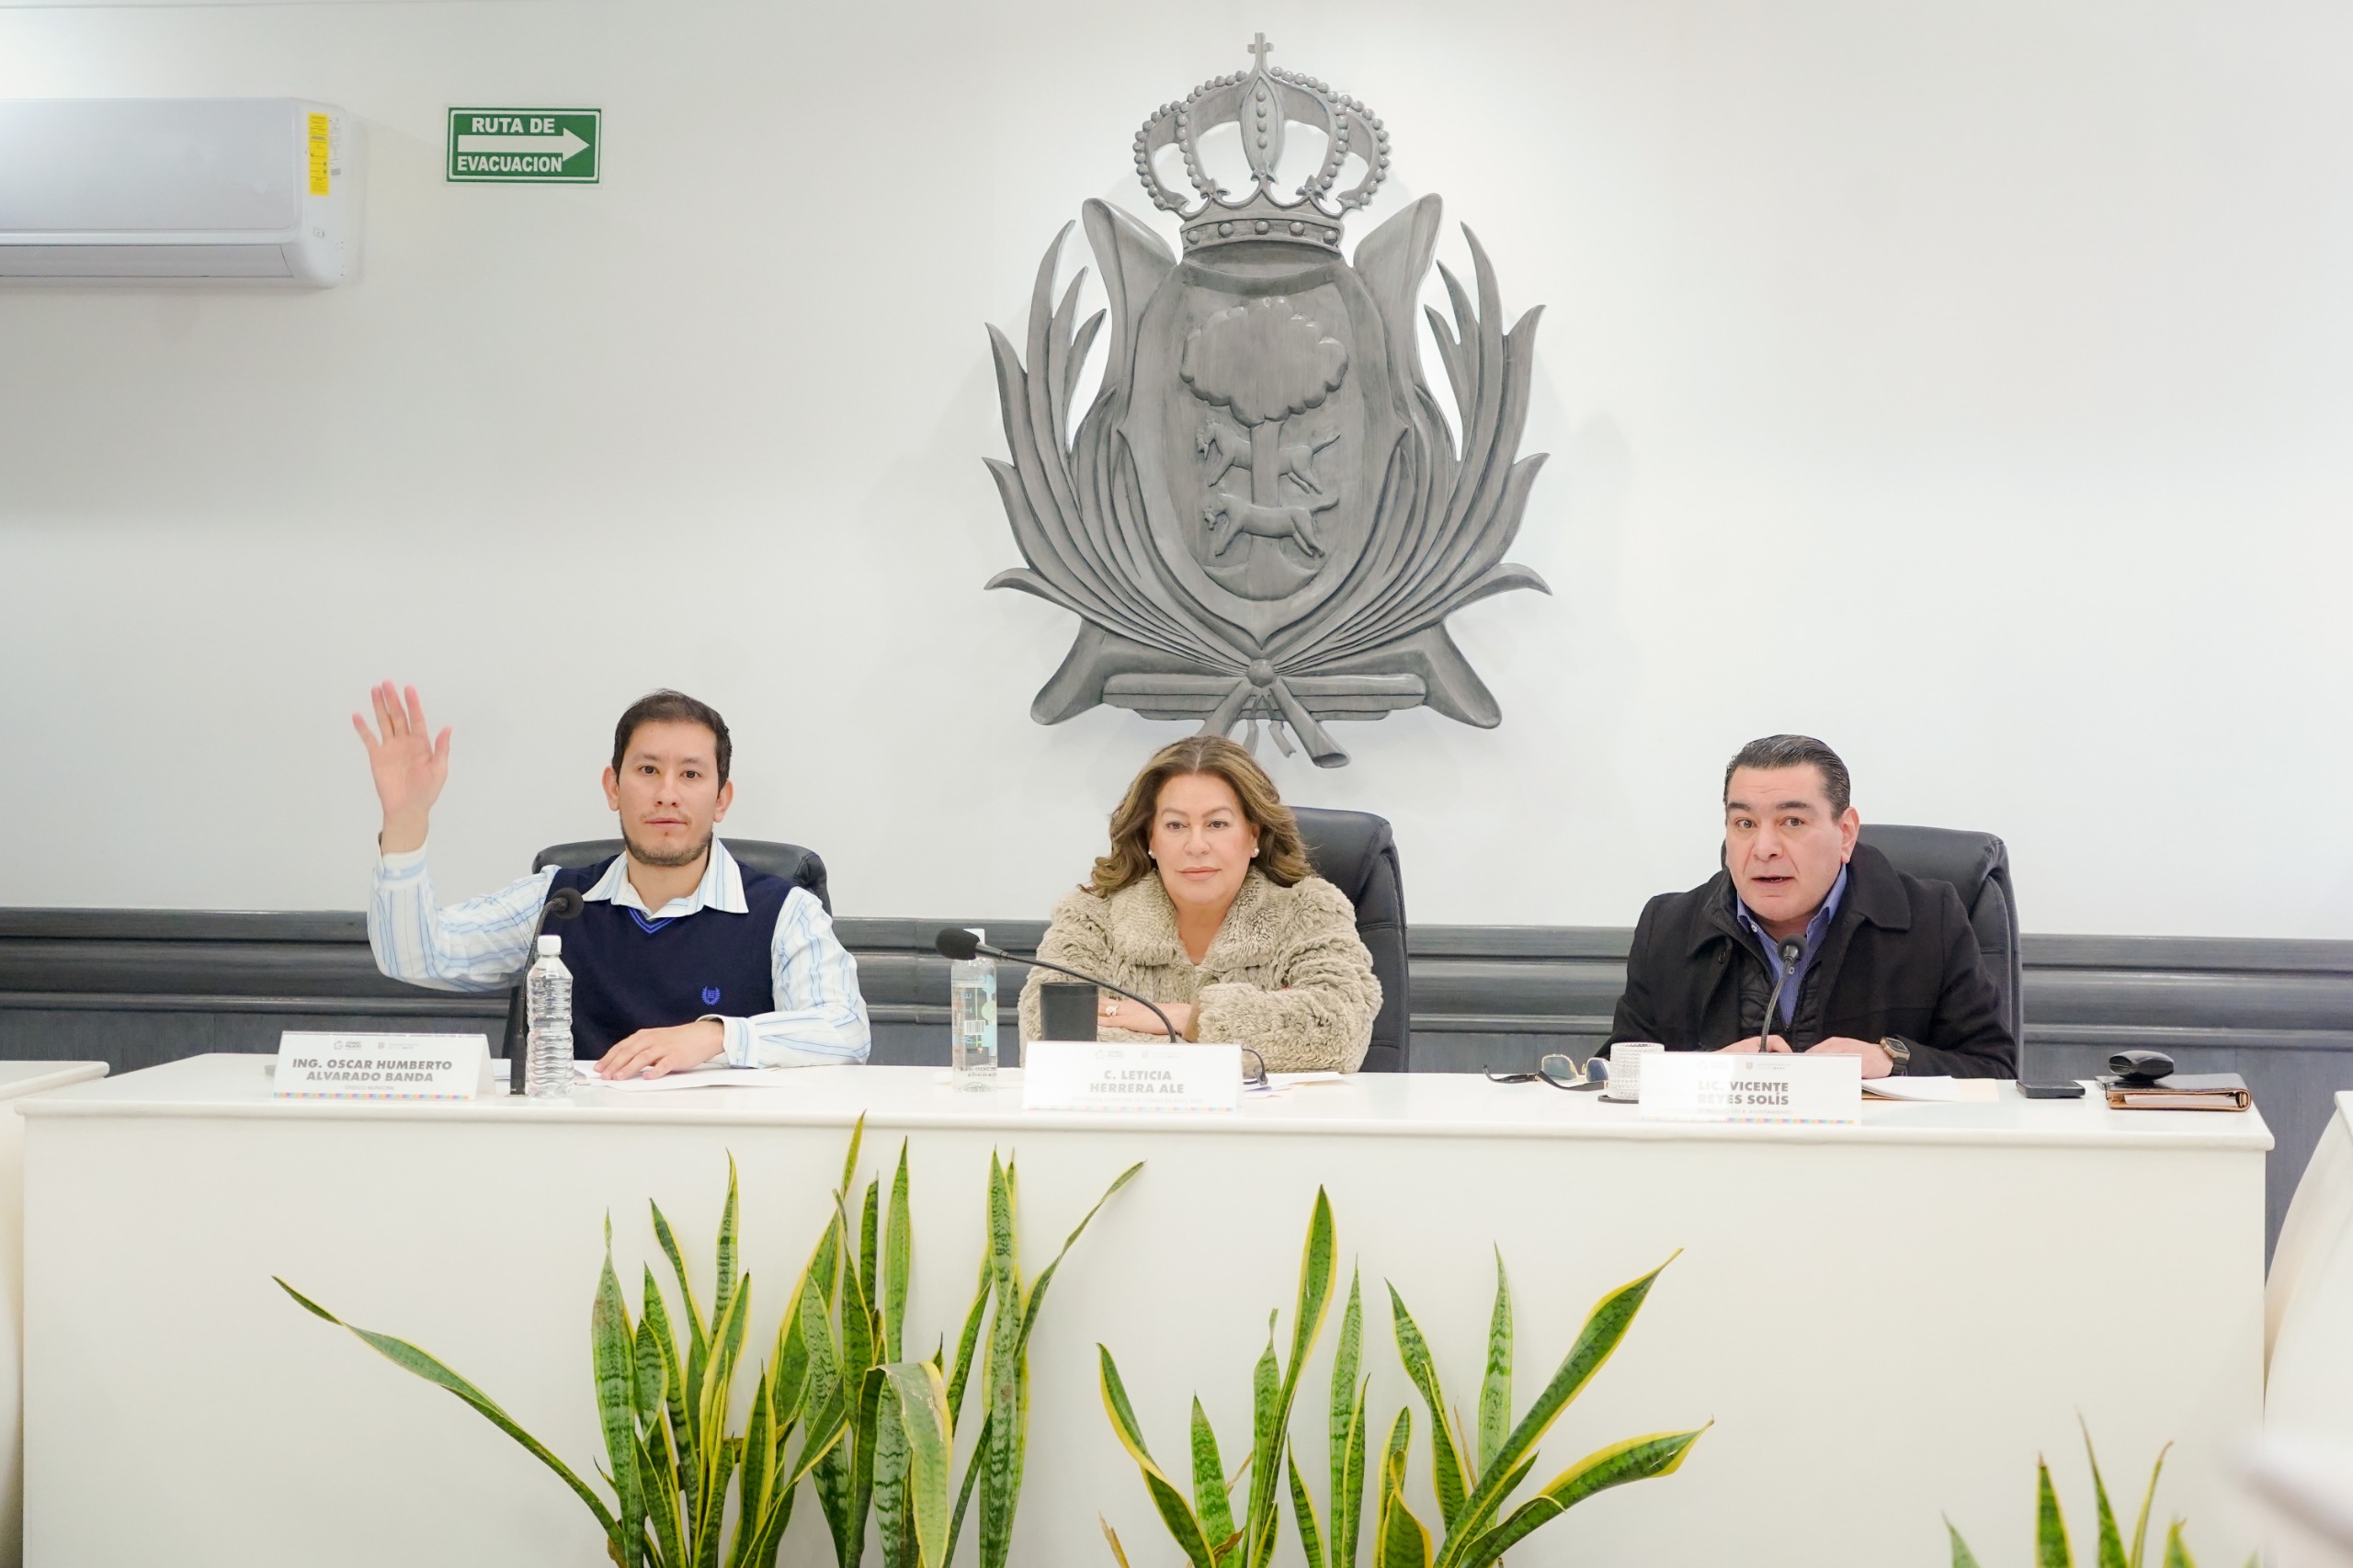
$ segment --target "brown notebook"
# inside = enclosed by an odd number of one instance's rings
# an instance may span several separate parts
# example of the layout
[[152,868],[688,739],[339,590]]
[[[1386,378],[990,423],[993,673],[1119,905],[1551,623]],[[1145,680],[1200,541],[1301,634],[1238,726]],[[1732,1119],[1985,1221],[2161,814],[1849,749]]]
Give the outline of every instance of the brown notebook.
[[2146,1084],[2124,1084],[2112,1077],[2102,1078],[2109,1108],[2176,1110],[2246,1110],[2252,1099],[2241,1075],[2232,1073],[2200,1074],[2175,1074]]

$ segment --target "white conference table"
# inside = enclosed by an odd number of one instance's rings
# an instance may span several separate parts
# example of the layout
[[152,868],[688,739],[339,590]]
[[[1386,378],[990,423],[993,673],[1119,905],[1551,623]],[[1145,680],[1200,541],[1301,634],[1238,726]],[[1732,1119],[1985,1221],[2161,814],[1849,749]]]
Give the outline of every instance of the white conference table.
[[[2336,1468],[2335,1487],[2341,1500],[2353,1487],[2353,1471],[2344,1468],[2353,1458],[2353,1093],[2338,1093],[2333,1114],[2296,1188],[2275,1250],[2267,1291],[2266,1436],[2291,1446],[2311,1448],[2324,1466]],[[2344,1562],[2344,1556],[2291,1537],[2280,1542],[2275,1559],[2284,1568]]]
[[[1201,1118],[1023,1115],[1014,1088],[958,1095],[927,1069],[809,1069],[785,1088],[429,1105],[271,1102],[263,1058],[213,1055],[67,1089],[27,1105],[27,1549],[30,1563],[596,1563],[602,1543],[579,1502],[483,1420],[284,1299],[276,1273],[354,1323],[412,1339],[473,1379],[585,1475],[599,1454],[585,1335],[606,1215],[633,1307],[656,1198],[706,1271],[731,1150],[739,1165],[759,1346],[824,1221],[851,1119],[867,1115],[865,1173],[883,1173],[910,1137],[916,1249],[909,1348],[954,1333],[976,1274],[989,1151],[1019,1152],[1025,1266],[1033,1274],[1119,1169],[1146,1161],[1058,1275],[1033,1350],[1032,1432],[1013,1557],[1026,1565],[1108,1562],[1097,1515],[1115,1524],[1140,1564],[1176,1560],[1100,1407],[1095,1344],[1115,1351],[1154,1451],[1181,1470],[1189,1399],[1198,1391],[1231,1454],[1246,1451],[1249,1379],[1273,1307],[1289,1314],[1305,1221],[1319,1182],[1331,1191],[1342,1255],[1363,1268],[1374,1421],[1383,1431],[1410,1392],[1396,1360],[1381,1281],[1394,1281],[1430,1337],[1452,1401],[1474,1403],[1499,1244],[1518,1303],[1518,1411],[1550,1375],[1596,1297],[1680,1252],[1620,1349],[1546,1442],[1540,1477],[1619,1437],[1716,1421],[1679,1474],[1599,1495],[1514,1550],[1512,1563],[1944,1564],[1948,1514],[1986,1562],[2029,1561],[2034,1458],[2050,1455],[2079,1531],[2090,1522],[2076,1413],[2088,1419],[2112,1484],[2135,1492],[2160,1444],[2175,1442],[2158,1508],[2189,1516],[2194,1551],[2235,1562],[2254,1541],[2228,1460],[2262,1414],[2264,1125],[2257,1115],[2112,1113],[2097,1101],[1870,1106],[1859,1127],[1662,1126],[1586,1095],[1449,1075],[1366,1076]],[[1303,1471],[1319,1477],[1336,1301],[1294,1419]],[[818,1512],[803,1499],[781,1561],[830,1562]],[[1426,1419],[1417,1405],[1411,1492],[1431,1519]]]
[[[21,1562],[22,1471],[20,1414],[21,1321],[23,1300],[21,1260],[22,1123],[0,1103],[0,1568],[14,1568]],[[103,1077],[108,1064],[91,1062],[0,1061],[0,1102],[11,1102],[68,1085]]]

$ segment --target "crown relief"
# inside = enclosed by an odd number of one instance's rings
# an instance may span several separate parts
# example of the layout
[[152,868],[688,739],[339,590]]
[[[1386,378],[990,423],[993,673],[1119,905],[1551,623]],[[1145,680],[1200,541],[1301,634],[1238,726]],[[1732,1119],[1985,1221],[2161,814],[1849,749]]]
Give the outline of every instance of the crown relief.
[[[1388,132],[1365,105],[1318,79],[1267,64],[1271,45],[1258,33],[1250,47],[1254,67],[1208,80],[1180,103],[1165,104],[1141,127],[1133,142],[1137,174],[1155,207],[1177,215],[1188,251],[1236,242],[1290,242],[1336,251],[1346,213],[1368,205],[1389,168]],[[1288,125],[1318,129],[1326,136],[1326,154],[1315,173],[1284,197],[1275,193]],[[1200,142],[1212,129],[1236,125],[1252,181],[1248,192],[1237,197],[1205,168]],[[1171,187],[1161,176],[1154,158],[1169,145],[1179,148],[1191,195]],[[1365,161],[1366,172],[1353,186],[1335,189],[1351,153]]]

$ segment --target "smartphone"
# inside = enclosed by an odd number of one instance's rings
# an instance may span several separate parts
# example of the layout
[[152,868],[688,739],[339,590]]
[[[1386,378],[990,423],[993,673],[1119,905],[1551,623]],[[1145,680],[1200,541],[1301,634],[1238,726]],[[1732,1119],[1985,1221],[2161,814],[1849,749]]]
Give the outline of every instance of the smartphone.
[[2024,1097],[2039,1099],[2068,1099],[2083,1097],[2085,1091],[2082,1084],[2075,1082],[2036,1084],[2021,1081],[2017,1085],[2020,1093]]

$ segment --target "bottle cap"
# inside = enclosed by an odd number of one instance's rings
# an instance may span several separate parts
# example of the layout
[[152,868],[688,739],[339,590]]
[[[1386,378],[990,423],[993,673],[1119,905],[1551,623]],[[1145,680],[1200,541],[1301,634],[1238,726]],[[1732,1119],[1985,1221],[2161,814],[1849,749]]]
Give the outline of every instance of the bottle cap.
[[537,952],[542,956],[559,956],[561,949],[561,937],[552,935],[541,935],[537,941]]

